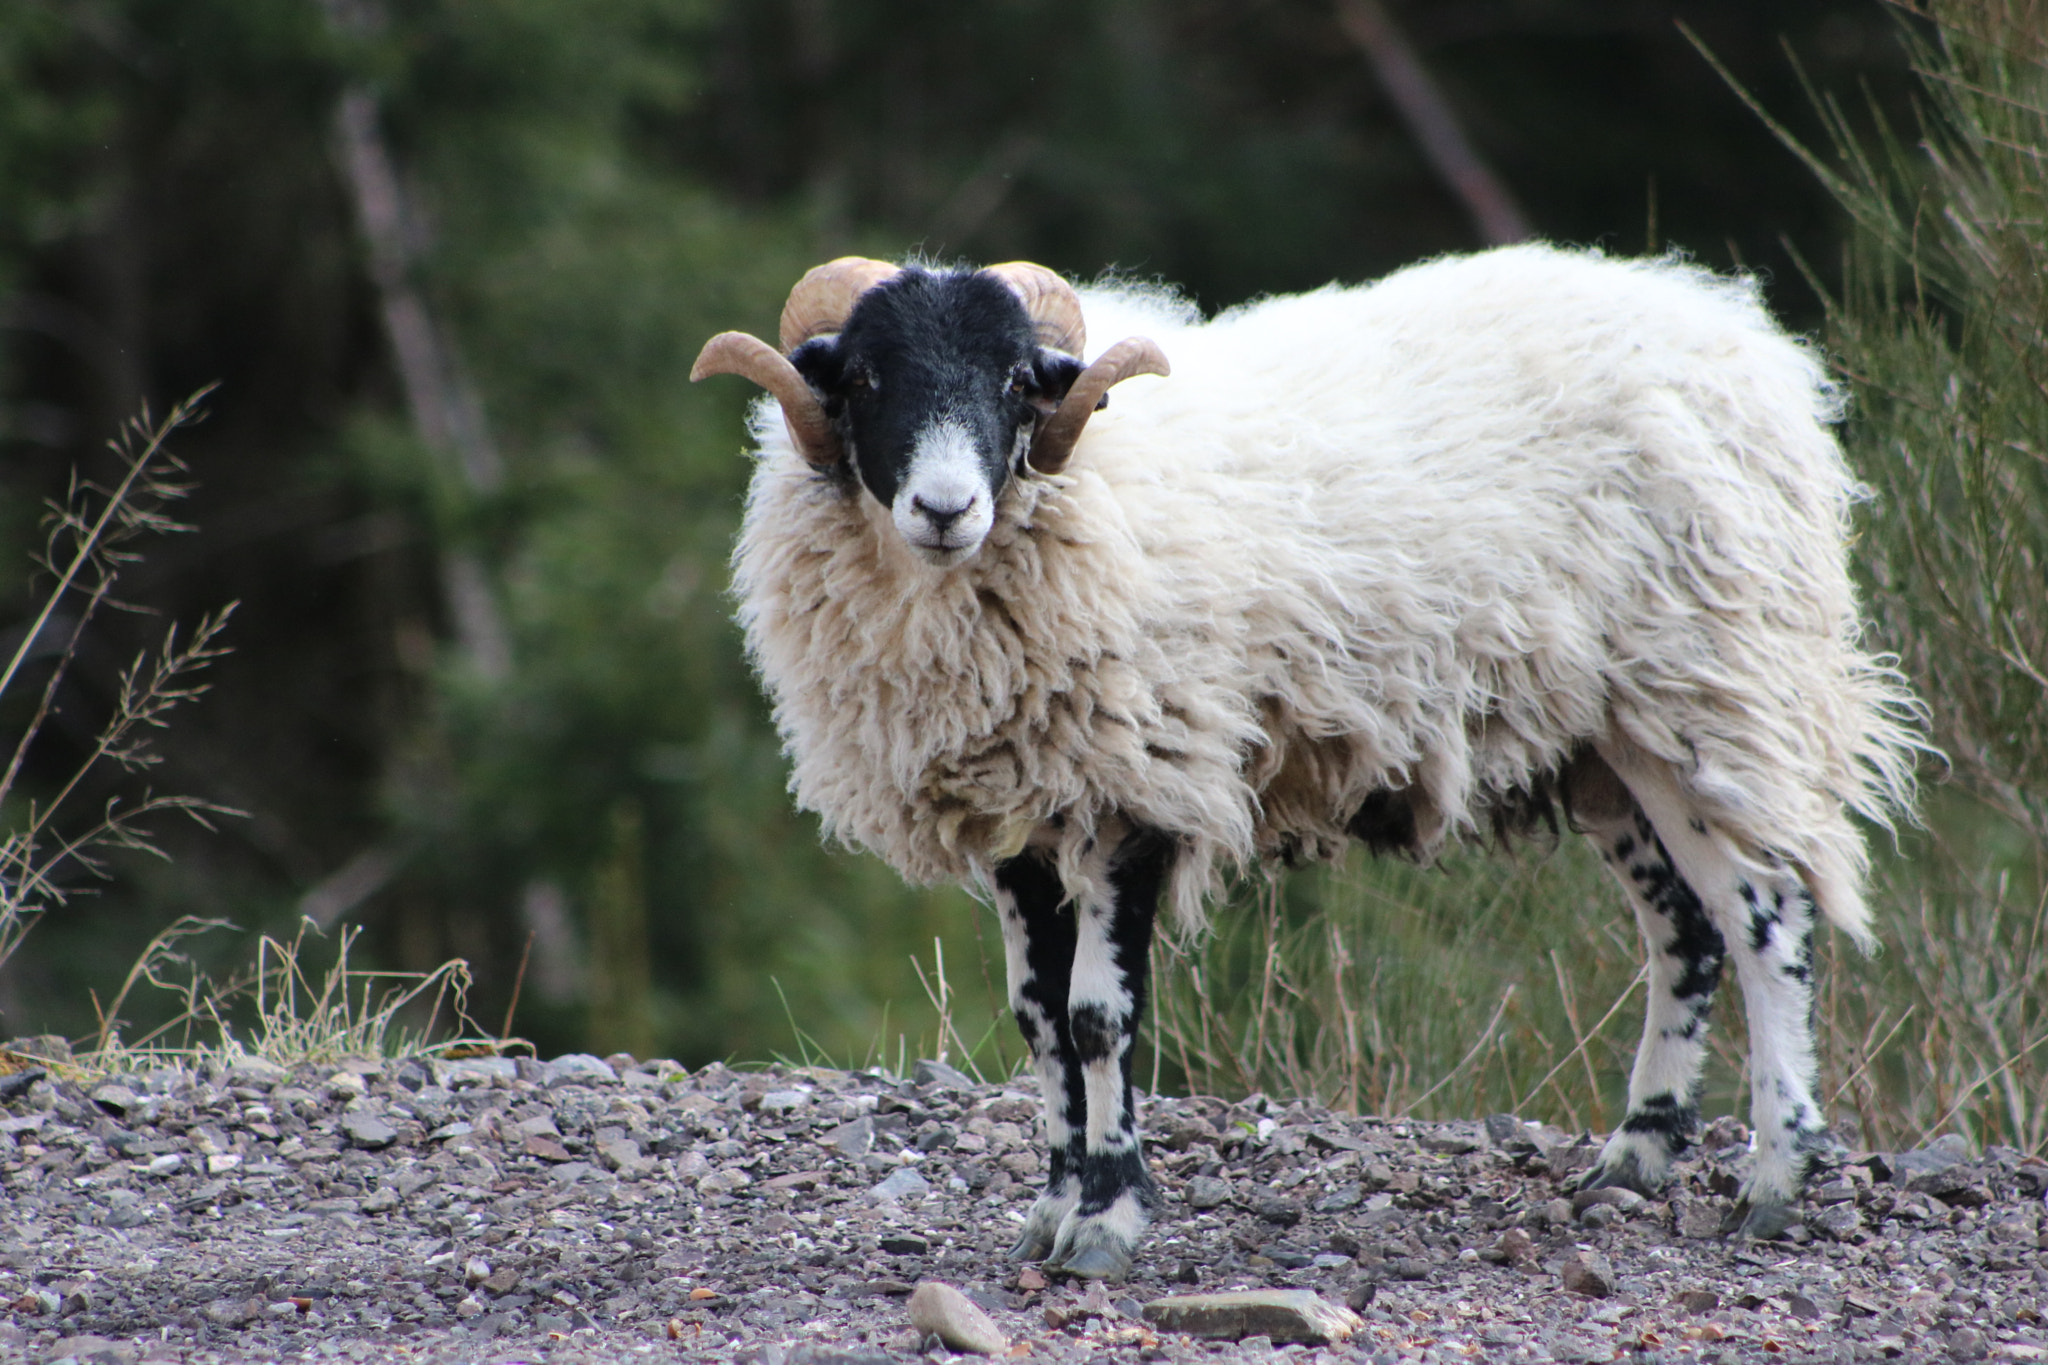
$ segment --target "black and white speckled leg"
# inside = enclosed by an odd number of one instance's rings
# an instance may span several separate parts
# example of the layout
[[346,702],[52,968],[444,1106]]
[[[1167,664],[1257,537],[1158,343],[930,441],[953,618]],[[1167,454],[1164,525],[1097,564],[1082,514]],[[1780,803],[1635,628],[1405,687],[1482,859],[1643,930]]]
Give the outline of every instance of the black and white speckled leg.
[[1005,861],[995,872],[995,900],[1003,931],[1011,1008],[1028,1048],[1041,1089],[1049,1149],[1049,1175],[1045,1192],[1033,1205],[1020,1238],[1009,1253],[1013,1260],[1042,1260],[1052,1252],[1061,1225],[1080,1200],[1086,1096],[1070,1033],[1067,1005],[1076,939],[1076,922],[1051,863],[1032,853]]
[[1069,1027],[1087,1101],[1080,1170],[1081,1198],[1061,1223],[1050,1260],[1062,1272],[1079,1277],[1120,1279],[1127,1273],[1157,1197],[1139,1139],[1131,1074],[1136,1042],[1148,987],[1150,947],[1158,901],[1172,857],[1172,842],[1154,833],[1141,831],[1125,836],[1108,860],[1105,876],[1094,879],[1099,894],[1082,898],[1076,908],[1076,946],[1068,1000]]
[[1633,800],[1604,820],[1580,820],[1625,888],[1648,953],[1647,996],[1643,1034],[1631,1073],[1626,1116],[1581,1187],[1623,1186],[1649,1196],[1667,1182],[1672,1162],[1690,1146],[1698,1126],[1698,1089],[1705,1061],[1708,1018],[1723,966],[1726,946],[1696,891],[1681,874],[1648,817]]
[[1729,1230],[1745,1236],[1774,1237],[1794,1220],[1792,1208],[1808,1175],[1834,1146],[1820,1111],[1814,1023],[1813,961],[1816,906],[1801,877],[1768,851],[1743,849],[1698,816],[1668,771],[1650,762],[1613,763],[1655,828],[1677,869],[1694,888],[1731,956],[1744,999],[1750,1041],[1749,1070],[1757,1154]]

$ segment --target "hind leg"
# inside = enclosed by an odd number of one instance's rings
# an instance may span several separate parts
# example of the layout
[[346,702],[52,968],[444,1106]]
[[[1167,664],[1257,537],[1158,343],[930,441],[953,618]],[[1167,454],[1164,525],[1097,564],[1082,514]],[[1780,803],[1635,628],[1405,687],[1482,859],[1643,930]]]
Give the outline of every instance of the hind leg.
[[1756,1145],[1755,1166],[1741,1193],[1730,1231],[1754,1237],[1773,1237],[1793,1221],[1792,1207],[1807,1177],[1834,1146],[1821,1115],[1814,1029],[1813,954],[1817,915],[1812,895],[1796,872],[1771,855],[1746,854],[1700,819],[1667,770],[1647,762],[1618,768],[1687,881],[1693,885],[1733,959],[1744,1000],[1750,1038],[1749,1067]]
[[1698,1089],[1705,1058],[1708,1017],[1725,958],[1725,943],[1691,884],[1681,874],[1653,824],[1613,772],[1603,766],[1575,772],[1572,793],[1574,815],[1624,888],[1648,952],[1647,999],[1643,1034],[1630,1077],[1627,1113],[1580,1188],[1623,1186],[1649,1196],[1666,1184],[1672,1161],[1690,1147],[1698,1122]]

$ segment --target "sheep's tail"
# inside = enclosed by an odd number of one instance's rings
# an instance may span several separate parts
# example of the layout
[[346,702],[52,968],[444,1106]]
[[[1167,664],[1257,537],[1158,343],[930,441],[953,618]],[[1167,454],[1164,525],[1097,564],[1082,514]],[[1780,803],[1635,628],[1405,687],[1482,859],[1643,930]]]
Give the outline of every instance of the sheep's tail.
[[[1896,839],[1901,827],[1918,825],[1917,798],[1918,767],[1924,756],[1946,764],[1947,758],[1927,737],[1929,708],[1912,690],[1893,655],[1859,657],[1848,679],[1848,699],[1858,717],[1849,734],[1850,781],[1836,794],[1847,809]],[[1823,915],[1868,953],[1878,946],[1863,890],[1870,864],[1869,850],[1859,831],[1844,818],[1839,834],[1822,840],[1802,857],[1808,887]]]

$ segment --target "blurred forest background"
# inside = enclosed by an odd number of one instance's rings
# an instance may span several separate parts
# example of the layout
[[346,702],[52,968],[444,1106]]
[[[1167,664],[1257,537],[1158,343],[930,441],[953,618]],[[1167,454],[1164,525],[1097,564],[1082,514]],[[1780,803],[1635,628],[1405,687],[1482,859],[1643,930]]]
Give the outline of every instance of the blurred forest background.
[[[744,483],[740,385],[683,382],[700,341],[728,326],[763,331],[801,270],[840,253],[1043,262],[1079,278],[1110,269],[1179,283],[1207,309],[1483,245],[1488,230],[1433,162],[1360,33],[1378,7],[1314,0],[866,0],[13,0],[0,10],[0,552],[0,654],[18,647],[46,583],[31,573],[43,509],[129,415],[217,382],[205,422],[175,439],[196,490],[176,511],[194,526],[124,569],[120,596],[147,611],[95,618],[25,775],[64,773],[112,703],[120,668],[164,628],[238,600],[213,691],[164,734],[150,784],[239,808],[216,832],[166,825],[167,860],[118,858],[110,882],[49,912],[0,972],[0,1033],[83,1033],[148,939],[181,913],[225,917],[242,928],[187,947],[225,973],[259,932],[361,925],[357,959],[417,971],[459,955],[474,967],[473,1015],[496,1026],[532,942],[515,1028],[548,1054],[573,1047],[705,1059],[826,1056],[850,1064],[941,1041],[911,958],[942,940],[958,1039],[987,1068],[1017,1049],[988,1023],[1002,987],[993,927],[962,893],[908,889],[874,860],[824,848],[784,793],[785,768],[728,618],[726,560]],[[1787,49],[1815,84],[1913,131],[1906,24],[1874,0],[1401,0],[1385,9],[1485,167],[1536,235],[1625,253],[1676,248],[1717,267],[1756,270],[1791,326],[1818,333],[1825,291],[1883,287],[1892,270],[1843,273],[1856,217],[1686,41],[1680,21],[1796,135],[1828,143]],[[1174,963],[1162,1084],[1299,1085],[1369,1106],[1432,1100],[1610,1119],[1635,1013],[1593,1027],[1636,970],[1632,925],[1571,843],[1503,865],[1460,859],[1445,873],[1355,866],[1242,893],[1246,910],[1203,960]],[[1317,1062],[1236,1006],[1247,980],[1308,1001],[1323,975],[1350,1059]],[[1903,1022],[1882,1003],[1842,1026],[1871,1048]],[[0,740],[21,733],[32,705],[22,688],[0,699]],[[1888,930],[1913,936],[1924,884],[1897,893]],[[1440,974],[1477,957],[1488,975],[1446,982]],[[1375,1009],[1401,1037],[1358,1033]]]

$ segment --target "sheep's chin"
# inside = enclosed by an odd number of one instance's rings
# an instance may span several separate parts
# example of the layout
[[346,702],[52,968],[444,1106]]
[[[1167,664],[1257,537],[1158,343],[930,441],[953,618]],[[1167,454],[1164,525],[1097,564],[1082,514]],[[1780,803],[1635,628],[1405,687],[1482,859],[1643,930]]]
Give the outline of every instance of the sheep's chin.
[[984,540],[979,536],[969,543],[953,546],[923,543],[905,536],[905,543],[911,551],[914,557],[930,567],[941,570],[949,569],[966,562],[977,554]]

